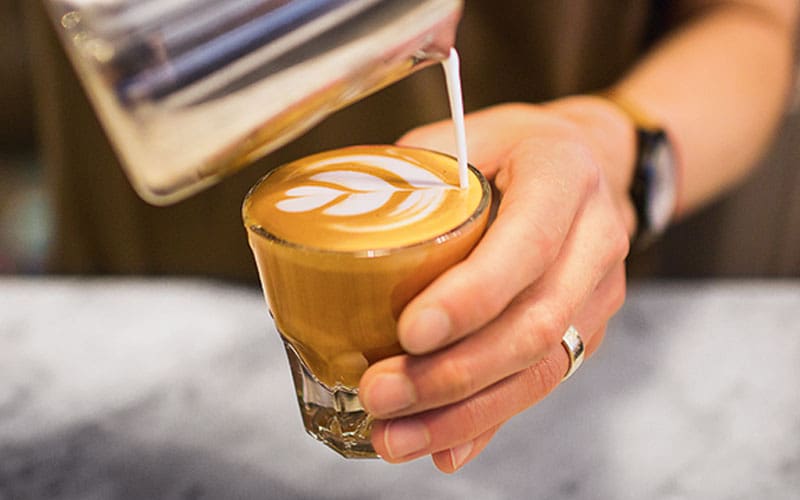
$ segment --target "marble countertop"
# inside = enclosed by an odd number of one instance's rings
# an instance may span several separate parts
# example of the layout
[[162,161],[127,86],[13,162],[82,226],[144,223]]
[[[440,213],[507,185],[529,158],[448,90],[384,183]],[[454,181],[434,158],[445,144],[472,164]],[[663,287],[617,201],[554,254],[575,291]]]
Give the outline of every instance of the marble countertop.
[[0,279],[0,499],[306,499],[518,499],[797,499],[800,477],[800,280],[660,283],[632,284],[626,305],[612,323],[602,348],[578,373],[543,402],[511,420],[480,457],[454,476],[439,474],[427,458],[399,466],[372,460],[347,461],[311,439],[302,429],[283,350],[272,327],[259,290],[194,280],[134,280]]

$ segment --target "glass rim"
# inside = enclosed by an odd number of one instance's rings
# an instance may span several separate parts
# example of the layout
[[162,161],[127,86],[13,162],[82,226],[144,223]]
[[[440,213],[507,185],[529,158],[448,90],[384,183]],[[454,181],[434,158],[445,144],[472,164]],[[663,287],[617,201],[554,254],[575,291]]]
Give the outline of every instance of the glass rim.
[[[256,181],[246,194],[242,204],[242,216],[244,224],[247,230],[274,243],[294,249],[311,253],[345,256],[359,258],[375,258],[394,254],[430,244],[440,244],[460,235],[477,221],[490,208],[491,187],[484,175],[474,165],[468,164],[468,170],[473,173],[480,183],[482,194],[478,205],[468,218],[454,227],[434,237],[399,246],[387,247],[380,247],[372,249],[346,250],[329,249],[290,241],[271,233],[258,224],[252,223],[246,212],[247,203],[258,188],[269,176],[294,162],[289,162],[278,166],[272,169]],[[425,151],[457,160],[453,155],[429,149],[404,146],[386,145],[387,147]]]

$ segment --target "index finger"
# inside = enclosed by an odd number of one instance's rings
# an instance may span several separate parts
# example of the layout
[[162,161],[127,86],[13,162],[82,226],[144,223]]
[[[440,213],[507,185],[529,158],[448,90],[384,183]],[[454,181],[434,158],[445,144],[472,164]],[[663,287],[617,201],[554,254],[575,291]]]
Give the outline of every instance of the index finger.
[[583,205],[588,192],[596,188],[599,181],[598,169],[588,149],[577,141],[536,139],[521,142],[498,172],[496,183],[502,197],[497,217],[468,258],[444,273],[408,304],[398,320],[398,334],[401,345],[410,354],[425,354],[453,342],[486,324],[503,311],[515,296],[539,278],[556,258],[577,214]]
[[[506,158],[513,147],[530,135],[534,130],[560,126],[553,117],[539,112],[540,106],[523,103],[506,103],[471,113],[465,116],[465,124],[467,132],[467,146],[469,163],[479,168],[488,179],[493,179],[500,165]],[[444,152],[454,156],[457,154],[453,120],[447,119],[413,129],[398,139],[397,144],[424,148]]]

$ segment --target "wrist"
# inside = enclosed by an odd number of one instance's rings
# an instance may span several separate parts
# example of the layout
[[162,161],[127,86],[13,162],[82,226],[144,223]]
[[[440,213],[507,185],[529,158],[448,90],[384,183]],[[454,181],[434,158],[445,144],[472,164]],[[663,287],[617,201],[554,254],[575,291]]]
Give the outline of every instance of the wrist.
[[678,161],[673,142],[664,127],[641,109],[636,102],[631,101],[625,96],[610,92],[600,96],[627,117],[634,127],[636,137],[635,158],[634,167],[629,189],[630,197],[636,212],[637,226],[632,239],[632,246],[636,249],[641,250],[660,237],[666,229],[675,215],[678,195]]
[[603,97],[594,95],[579,95],[556,100],[547,106],[580,126],[603,171],[629,235],[633,237],[637,229],[637,220],[636,211],[630,197],[630,189],[634,175],[637,153],[637,141],[636,124],[628,115],[612,102]]

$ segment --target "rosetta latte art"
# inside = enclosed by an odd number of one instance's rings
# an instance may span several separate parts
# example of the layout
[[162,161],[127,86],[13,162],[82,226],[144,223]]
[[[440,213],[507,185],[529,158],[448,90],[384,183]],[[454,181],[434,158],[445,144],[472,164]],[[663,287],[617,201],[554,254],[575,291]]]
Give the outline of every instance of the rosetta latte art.
[[438,238],[467,222],[483,202],[485,186],[476,172],[470,174],[467,189],[460,186],[457,160],[450,156],[428,150],[390,145],[362,145],[321,152],[278,167],[266,175],[249,194],[244,206],[246,224],[280,240],[304,246],[339,252],[400,248]]
[[[287,189],[285,197],[276,203],[276,209],[288,213],[298,213],[316,211],[331,218],[329,226],[343,231],[362,232],[388,231],[412,224],[425,218],[438,209],[444,201],[446,192],[459,188],[448,184],[429,171],[406,159],[367,154],[331,157],[305,166],[310,171],[322,171],[309,176],[305,184]],[[365,224],[363,217],[390,205],[394,207],[386,216],[381,217],[381,224]],[[348,224],[347,217],[361,217],[357,223]],[[381,177],[369,172],[377,169],[386,171],[380,173]]]

